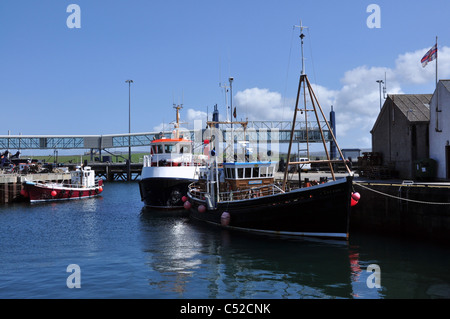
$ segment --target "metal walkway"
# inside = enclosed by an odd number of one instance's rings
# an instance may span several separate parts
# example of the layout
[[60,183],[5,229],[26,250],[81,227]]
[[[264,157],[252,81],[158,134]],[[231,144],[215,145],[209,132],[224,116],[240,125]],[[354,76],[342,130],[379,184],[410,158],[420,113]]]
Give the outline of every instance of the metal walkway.
[[[46,149],[58,150],[67,149],[98,149],[121,148],[149,146],[151,142],[160,132],[147,132],[145,133],[119,134],[103,135],[76,135],[72,136],[66,135],[0,135],[0,149],[14,150],[35,149],[45,150]],[[257,134],[253,138],[258,141],[263,140],[267,142],[289,143],[292,121],[249,121],[246,134]],[[294,142],[305,143],[307,140],[307,135],[309,143],[315,143],[322,142],[320,131],[318,124],[312,125],[309,123],[308,130],[305,122],[299,121],[295,125],[294,138]],[[326,142],[330,142],[331,138],[325,122],[319,122],[324,134]],[[227,132],[231,131],[231,124],[229,125],[221,125],[220,129],[222,130],[225,138]],[[189,129],[189,133],[194,141],[200,130]],[[166,136],[170,136],[171,131],[165,131]],[[206,129],[201,129],[202,137]],[[236,130],[236,123],[233,128]]]

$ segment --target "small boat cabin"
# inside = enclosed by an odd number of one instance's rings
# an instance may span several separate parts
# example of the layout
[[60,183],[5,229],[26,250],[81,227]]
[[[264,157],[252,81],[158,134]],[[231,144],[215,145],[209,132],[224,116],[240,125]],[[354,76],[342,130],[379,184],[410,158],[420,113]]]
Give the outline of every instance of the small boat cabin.
[[274,183],[274,178],[276,166],[276,162],[232,162],[223,164],[224,176],[225,181],[229,184],[232,191],[247,189],[253,187],[260,187]]
[[91,170],[91,167],[87,166],[83,168],[79,166],[78,166],[76,170],[70,172],[71,174],[71,184],[75,186],[82,187],[92,187],[96,185],[95,175],[95,171]]
[[192,161],[192,149],[193,145],[192,141],[182,138],[178,138],[174,139],[170,138],[163,138],[165,137],[152,141],[150,153],[151,153],[151,161],[148,166],[176,166],[189,165]]

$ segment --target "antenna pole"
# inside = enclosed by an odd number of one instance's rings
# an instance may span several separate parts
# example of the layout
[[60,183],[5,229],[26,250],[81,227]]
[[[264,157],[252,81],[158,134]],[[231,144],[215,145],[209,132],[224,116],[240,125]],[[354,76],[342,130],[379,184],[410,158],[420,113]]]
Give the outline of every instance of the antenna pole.
[[295,29],[296,27],[300,28],[300,32],[301,46],[302,66],[301,75],[303,75],[305,74],[305,70],[304,59],[305,61],[303,50],[303,44],[304,46],[303,38],[306,36],[303,33],[303,29],[307,28],[309,28],[302,25],[302,21],[300,19],[300,24],[299,26],[295,25],[294,26]]
[[179,139],[179,128],[180,118],[180,114],[179,112],[181,108],[182,110],[182,104],[178,105],[175,105],[174,103],[173,108],[177,109],[176,110],[176,116],[175,133],[175,138]]

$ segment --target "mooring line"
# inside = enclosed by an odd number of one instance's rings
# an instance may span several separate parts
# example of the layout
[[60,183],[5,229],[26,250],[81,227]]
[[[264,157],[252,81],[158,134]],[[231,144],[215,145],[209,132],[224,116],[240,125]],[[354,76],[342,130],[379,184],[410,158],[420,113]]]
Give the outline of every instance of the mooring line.
[[445,203],[437,202],[429,202],[416,200],[404,198],[388,194],[372,189],[357,182],[353,181],[353,184],[382,195],[385,196],[396,199],[405,201],[423,204],[434,205],[450,205],[450,203],[449,202]]

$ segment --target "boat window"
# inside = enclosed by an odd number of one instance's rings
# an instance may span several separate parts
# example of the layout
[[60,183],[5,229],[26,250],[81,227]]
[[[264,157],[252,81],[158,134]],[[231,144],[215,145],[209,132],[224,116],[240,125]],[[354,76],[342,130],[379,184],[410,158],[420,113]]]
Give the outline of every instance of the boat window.
[[231,174],[232,172],[231,177],[231,178],[235,179],[236,178],[235,169],[236,168],[231,168]]
[[251,173],[252,168],[245,168],[245,178],[251,178],[251,175],[252,171]]
[[260,170],[260,176],[262,177],[266,177],[267,175],[267,167],[261,167]]
[[189,145],[182,145],[180,148],[180,153],[186,153],[186,154],[190,153],[190,149]]
[[157,154],[161,154],[164,153],[163,145],[157,145]]
[[275,167],[271,166],[269,167],[268,168],[268,175],[266,176],[271,176],[269,177],[273,176],[274,168]]
[[165,145],[165,153],[171,153],[173,149],[173,145],[169,144],[170,145]]
[[238,178],[243,178],[244,174],[243,176],[243,170],[245,169],[241,168],[236,169],[238,170]]
[[255,178],[259,177],[259,167],[254,167],[253,170],[253,175],[252,173],[253,177],[257,177]]

